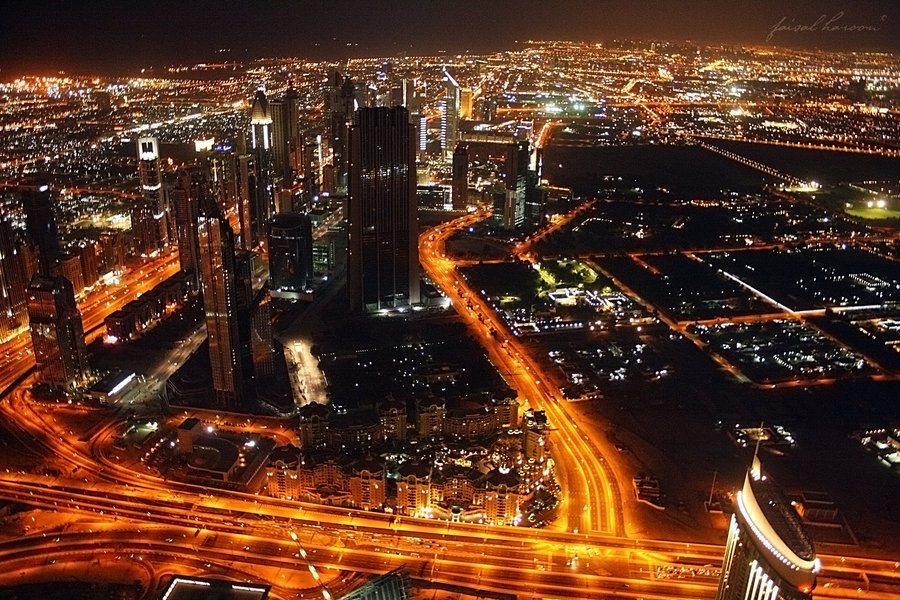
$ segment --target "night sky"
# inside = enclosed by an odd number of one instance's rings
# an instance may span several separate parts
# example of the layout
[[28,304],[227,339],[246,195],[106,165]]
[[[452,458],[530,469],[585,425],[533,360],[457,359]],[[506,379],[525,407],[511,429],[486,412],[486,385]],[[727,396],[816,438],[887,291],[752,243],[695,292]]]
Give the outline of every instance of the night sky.
[[[50,73],[60,70],[83,73],[133,73],[143,67],[211,61],[224,56],[241,59],[265,56],[307,56],[315,59],[402,53],[485,51],[512,48],[516,40],[555,39],[606,41],[617,39],[656,39],[814,47],[844,50],[877,50],[900,51],[900,0],[761,0],[757,1],[663,0],[265,0],[181,0],[140,0],[90,1],[6,0],[0,8],[0,80],[25,73]],[[876,27],[880,31],[776,32],[768,43],[766,38],[783,18],[786,25],[813,25],[823,14],[836,25]],[[230,48],[229,54],[215,54],[219,48]]]

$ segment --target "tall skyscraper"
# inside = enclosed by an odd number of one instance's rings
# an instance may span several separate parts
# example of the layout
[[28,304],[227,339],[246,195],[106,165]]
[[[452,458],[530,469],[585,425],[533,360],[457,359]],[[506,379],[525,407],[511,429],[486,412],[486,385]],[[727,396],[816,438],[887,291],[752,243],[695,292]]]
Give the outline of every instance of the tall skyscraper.
[[460,98],[459,117],[462,119],[472,119],[473,115],[473,91],[469,86],[460,90]]
[[463,143],[459,143],[455,148],[452,161],[452,203],[454,210],[465,210],[468,205],[468,147]]
[[50,276],[54,270],[60,250],[58,231],[53,209],[53,201],[49,185],[45,183],[20,188],[21,195],[26,218],[26,234],[29,241],[38,251],[38,271],[45,276]]
[[441,104],[441,129],[440,134],[441,148],[447,158],[455,149],[458,127],[460,100],[460,87],[455,78],[444,68],[444,76],[445,94]]
[[272,120],[266,95],[262,90],[257,90],[251,109],[251,152],[253,156],[253,177],[248,179],[248,183],[253,183],[250,188],[249,205],[252,236],[254,244],[264,242],[269,219],[275,211],[275,183],[273,179],[272,136]]
[[[153,234],[153,243],[157,249],[161,249],[168,244],[171,225],[170,221],[171,217],[166,194],[163,188],[159,157],[159,147],[157,138],[147,137],[138,139],[138,171],[141,188],[142,200],[150,214],[152,220],[148,225]],[[132,217],[132,225],[134,228],[134,217]]]
[[200,259],[197,228],[200,203],[202,199],[211,194],[205,171],[197,166],[179,171],[178,184],[172,191],[176,229],[176,235],[179,257],[179,264],[182,271],[190,273],[194,289],[198,289],[200,273],[199,263]]
[[798,515],[771,480],[763,472],[758,458],[754,457],[753,463],[736,498],[736,509],[731,520],[716,600],[810,600],[820,566],[811,542],[803,528]]
[[28,324],[26,296],[25,290],[27,283],[24,259],[20,246],[14,235],[12,227],[8,221],[0,219],[0,343],[17,334]]
[[240,180],[239,173],[239,160],[231,145],[220,144],[213,147],[208,156],[210,175],[210,181],[213,193],[223,212],[234,211],[238,210],[239,184]]
[[295,213],[282,213],[275,216],[270,224],[268,243],[269,280],[272,295],[277,298],[285,298],[294,299],[299,298],[313,277],[312,236],[311,220],[306,215]]
[[416,212],[414,142],[408,111],[402,107],[388,108],[366,108],[358,110],[350,135],[350,176],[348,202],[348,288],[352,310],[359,311],[398,307],[419,302],[419,283],[417,243],[418,225]]
[[232,410],[241,406],[243,381],[238,324],[238,304],[236,282],[235,251],[233,230],[210,195],[203,195],[200,200],[197,230],[200,255],[200,277],[208,339],[213,388],[220,408]]
[[328,139],[332,154],[332,163],[334,167],[334,181],[332,186],[337,194],[343,194],[347,193],[349,166],[349,129],[357,103],[354,93],[355,89],[351,78],[342,76],[338,71],[334,70],[329,74],[328,93],[326,97],[326,108],[328,116]]
[[275,177],[281,179],[282,186],[289,187],[293,184],[293,179],[299,163],[297,155],[300,150],[299,111],[299,94],[291,85],[282,97],[272,100],[269,104],[269,110],[272,123],[272,160]]
[[35,273],[27,289],[27,302],[33,348],[39,380],[62,388],[71,388],[82,384],[90,374],[85,347],[82,319],[77,307],[71,283],[62,276],[50,277]]
[[530,155],[528,140],[523,140],[506,146],[505,172],[503,174],[504,183],[502,193],[495,193],[494,214],[493,218],[498,226],[504,229],[511,230],[522,226],[525,221],[525,206],[528,193],[528,186],[534,183],[535,179],[529,176]]

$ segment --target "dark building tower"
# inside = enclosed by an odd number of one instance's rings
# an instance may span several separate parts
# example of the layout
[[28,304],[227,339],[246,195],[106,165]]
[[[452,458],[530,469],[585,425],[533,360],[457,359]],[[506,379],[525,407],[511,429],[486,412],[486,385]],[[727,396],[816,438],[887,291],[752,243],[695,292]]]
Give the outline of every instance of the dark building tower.
[[251,110],[251,134],[250,141],[253,158],[253,176],[247,180],[253,185],[249,189],[249,206],[252,235],[254,244],[262,243],[265,239],[268,222],[275,210],[275,183],[273,179],[272,154],[272,120],[267,99],[263,90],[258,90],[254,99]]
[[795,511],[771,480],[763,473],[758,458],[754,457],[753,465],[746,476],[742,490],[737,493],[735,512],[731,520],[716,600],[810,600],[820,563]]
[[212,197],[208,194],[201,197],[197,228],[200,256],[200,275],[209,349],[213,388],[221,408],[231,410],[241,407],[243,383],[238,322],[238,302],[237,295],[234,236],[230,226]]
[[53,204],[50,187],[45,183],[20,189],[26,218],[26,232],[29,242],[38,250],[38,269],[41,274],[48,276],[53,272],[60,250],[57,226],[53,209]]
[[233,210],[238,211],[239,183],[239,158],[230,145],[217,145],[211,151],[208,156],[210,175],[210,181],[213,193],[223,213]]
[[25,289],[27,284],[25,258],[15,237],[10,223],[4,220],[0,220],[0,343],[17,334],[28,324],[26,296]]
[[27,301],[32,341],[39,381],[64,388],[71,388],[82,384],[89,375],[89,369],[85,347],[82,319],[76,305],[74,292],[71,283],[62,276],[48,277],[36,274],[32,279],[27,289]]
[[179,172],[178,184],[172,191],[172,197],[174,209],[180,269],[191,274],[194,289],[197,289],[200,274],[199,263],[200,256],[199,252],[197,227],[200,201],[211,194],[205,172],[201,168],[193,167]]
[[345,194],[347,190],[349,171],[349,128],[357,103],[355,97],[355,89],[352,79],[348,77],[344,77],[335,70],[329,74],[328,94],[326,98],[326,107],[328,114],[328,128],[329,142],[332,150],[334,173],[334,181],[331,186],[337,194]]
[[283,96],[274,100],[269,103],[269,110],[272,123],[272,156],[273,170],[276,177],[281,178],[283,187],[291,187],[299,163],[297,154],[300,150],[299,111],[299,94],[291,85]]
[[461,143],[457,145],[452,157],[452,203],[454,210],[465,210],[468,205],[468,147]]
[[[141,187],[142,200],[150,216],[150,220],[146,227],[151,230],[154,249],[160,249],[168,244],[170,229],[170,212],[162,181],[159,159],[158,139],[150,137],[138,139],[138,171]],[[132,227],[136,226],[132,215]]]
[[158,242],[158,234],[157,225],[152,208],[144,199],[137,199],[132,204],[130,212],[132,239],[132,250],[134,255],[141,256],[147,256],[159,249]]
[[350,135],[350,179],[348,201],[348,285],[351,307],[355,312],[397,307],[419,302],[419,282],[417,246],[418,224],[416,211],[414,146],[413,133],[407,110],[403,107],[358,109]]
[[274,217],[270,224],[268,242],[269,280],[272,295],[277,298],[298,298],[307,287],[313,275],[312,236],[311,220],[308,216],[296,213],[280,213]]

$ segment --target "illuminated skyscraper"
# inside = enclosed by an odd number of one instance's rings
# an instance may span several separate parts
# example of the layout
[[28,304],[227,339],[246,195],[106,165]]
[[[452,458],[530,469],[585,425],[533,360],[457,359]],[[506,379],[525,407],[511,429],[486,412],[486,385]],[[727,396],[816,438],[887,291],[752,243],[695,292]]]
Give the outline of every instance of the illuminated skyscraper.
[[332,163],[334,167],[334,176],[335,180],[332,185],[336,193],[343,194],[347,193],[348,166],[349,152],[348,148],[349,138],[349,129],[357,104],[354,94],[355,88],[352,80],[348,77],[344,77],[334,69],[329,76],[328,94],[326,98],[326,109],[328,113],[328,132],[329,142],[332,152]]
[[31,280],[26,292],[32,342],[39,381],[63,388],[72,388],[83,384],[89,375],[89,369],[85,347],[82,319],[77,307],[71,283],[64,276],[48,277],[36,273]]
[[28,324],[26,296],[25,290],[27,283],[25,272],[24,256],[21,251],[21,247],[15,238],[12,227],[8,221],[0,219],[0,342],[6,341]]
[[38,270],[42,275],[49,276],[53,273],[60,250],[57,226],[53,209],[53,201],[50,186],[44,183],[20,188],[21,195],[26,218],[26,234],[29,241],[38,251]]
[[254,167],[249,207],[252,234],[254,243],[264,242],[268,222],[275,210],[275,183],[273,179],[272,134],[272,120],[267,99],[263,91],[258,89],[251,108],[251,149],[254,159],[253,163]]
[[198,287],[200,274],[199,263],[199,252],[197,228],[200,200],[211,193],[206,175],[203,169],[196,167],[179,171],[178,184],[172,191],[176,229],[176,235],[179,257],[179,263],[181,270],[191,274],[194,290]]
[[359,311],[398,307],[419,302],[419,283],[417,243],[418,225],[416,212],[414,142],[408,111],[404,107],[358,109],[350,137],[350,180],[348,200],[348,288],[352,310]]
[[273,171],[276,178],[281,178],[282,186],[290,187],[299,163],[298,156],[300,149],[299,114],[299,94],[291,85],[282,97],[272,100],[269,104],[269,112],[272,123],[272,157]]
[[460,90],[460,98],[459,117],[462,119],[472,119],[473,115],[473,92],[472,88],[467,87]]
[[462,143],[458,143],[454,152],[452,162],[452,203],[454,210],[465,210],[468,204],[468,147]]
[[[163,187],[159,159],[158,139],[150,137],[138,138],[138,172],[140,181],[142,198],[152,220],[148,225],[153,234],[153,244],[156,250],[168,245],[171,225],[169,222],[171,218],[167,200]],[[132,217],[132,226],[134,227],[134,217]]]
[[448,71],[444,68],[444,74],[445,94],[441,104],[441,129],[440,134],[441,148],[447,157],[455,149],[458,127],[460,100],[460,87],[458,83]]
[[234,236],[231,228],[216,203],[208,193],[200,198],[197,232],[199,242],[201,286],[204,304],[213,388],[220,407],[229,411],[241,406],[243,384],[238,318]]
[[735,511],[731,520],[716,600],[810,600],[820,566],[812,545],[803,528],[798,515],[771,480],[762,472],[759,459],[754,457],[753,464],[746,476],[742,490],[737,493]]

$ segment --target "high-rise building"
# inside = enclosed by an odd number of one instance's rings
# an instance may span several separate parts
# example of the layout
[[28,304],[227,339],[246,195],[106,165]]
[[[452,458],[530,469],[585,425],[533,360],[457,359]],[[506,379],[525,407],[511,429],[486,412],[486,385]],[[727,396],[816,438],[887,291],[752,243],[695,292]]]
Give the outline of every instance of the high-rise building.
[[742,489],[737,493],[735,511],[731,520],[716,600],[810,600],[820,566],[811,542],[803,528],[799,516],[772,481],[762,470],[758,457],[754,457],[753,463],[745,478]]
[[239,336],[234,237],[231,227],[210,195],[201,196],[197,226],[199,249],[200,278],[205,314],[213,386],[220,408],[232,410],[241,407],[243,380]]
[[71,284],[75,295],[78,296],[83,293],[85,285],[80,255],[72,253],[64,253],[59,256],[57,267],[58,274],[66,278]]
[[20,245],[14,235],[12,227],[8,221],[0,219],[0,342],[5,341],[17,334],[28,324],[26,296],[25,290],[27,283],[24,258]]
[[459,118],[464,119],[472,119],[473,115],[473,90],[468,87],[461,89],[460,94]]
[[535,182],[534,178],[529,176],[530,157],[528,141],[524,140],[506,145],[506,153],[505,170],[503,174],[504,184],[494,192],[494,219],[496,224],[503,229],[512,230],[522,226],[525,221],[525,208],[529,185]]
[[269,227],[268,246],[268,256],[271,293],[274,297],[296,299],[305,291],[313,276],[312,225],[309,217],[298,213],[280,213],[274,217]]
[[455,148],[458,129],[458,125],[460,104],[460,87],[458,83],[448,71],[444,68],[444,76],[445,94],[441,102],[441,122],[440,139],[442,152],[443,151],[447,157]]
[[205,171],[197,166],[179,171],[178,185],[172,190],[176,229],[176,235],[179,257],[179,263],[181,270],[190,274],[194,290],[198,288],[200,273],[199,263],[200,257],[197,228],[200,202],[204,198],[211,194]]
[[462,143],[458,143],[454,152],[452,162],[452,203],[454,210],[465,210],[468,205],[468,147]]
[[240,179],[239,174],[239,160],[231,145],[220,144],[213,147],[208,156],[208,160],[210,175],[210,181],[213,193],[223,212],[233,211],[238,212],[238,204],[240,191],[239,186]]
[[269,110],[272,123],[272,160],[275,177],[280,178],[284,187],[291,187],[299,163],[297,154],[300,150],[299,109],[299,94],[291,85],[282,97],[274,99],[269,103]]
[[407,110],[403,107],[358,109],[350,137],[350,180],[348,200],[348,288],[352,310],[359,311],[398,307],[419,302],[419,283],[417,242],[418,232],[415,187],[414,139]]
[[157,223],[153,216],[153,209],[145,199],[135,199],[132,204],[130,211],[132,242],[132,253],[137,256],[148,256],[159,248]]
[[41,183],[20,188],[21,195],[26,218],[26,234],[29,242],[38,250],[38,269],[41,274],[48,276],[52,275],[60,250],[57,226],[53,209],[53,202],[51,190],[48,184]]
[[33,348],[39,381],[64,388],[72,388],[83,384],[89,375],[89,369],[85,347],[82,319],[77,307],[71,283],[64,277],[58,276],[52,277],[36,274],[32,278],[27,289],[27,302]]
[[349,129],[357,103],[354,94],[354,83],[349,77],[344,77],[335,70],[330,74],[329,83],[329,91],[326,101],[328,113],[328,134],[329,142],[332,152],[332,163],[334,167],[334,176],[335,180],[332,186],[337,194],[346,194],[348,185],[349,161]]
[[247,180],[253,184],[250,189],[249,204],[252,237],[255,244],[264,242],[269,219],[275,211],[275,182],[273,177],[272,136],[272,120],[266,95],[262,90],[258,90],[251,106],[251,151],[253,155],[253,178]]
[[251,203],[256,191],[256,169],[254,156],[250,154],[243,154],[238,157],[238,176],[236,208],[239,226],[240,247],[246,250],[253,248],[255,239],[252,227],[251,212]]
[[[154,249],[161,249],[169,243],[170,238],[171,218],[167,197],[163,188],[160,166],[160,158],[158,140],[152,137],[138,138],[138,171],[140,182],[142,199],[150,214],[151,221],[147,226],[152,229]],[[132,225],[134,228],[134,217],[132,217]]]

